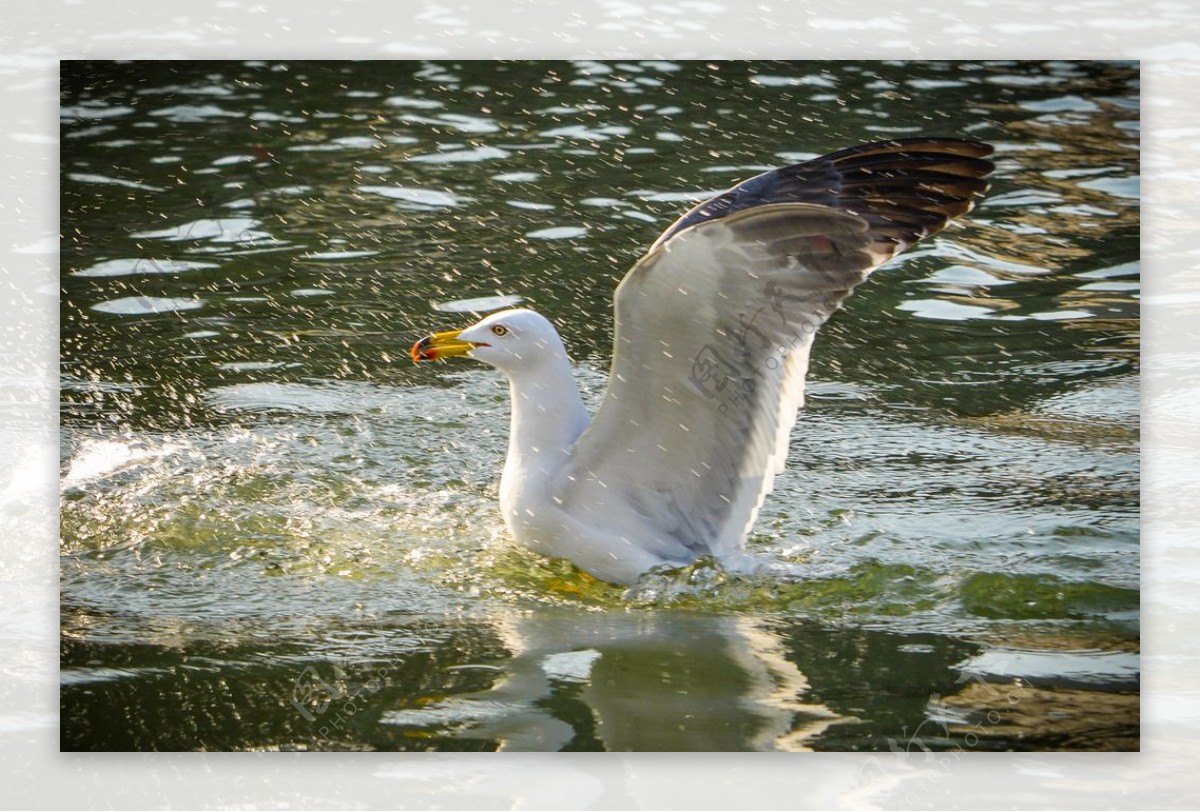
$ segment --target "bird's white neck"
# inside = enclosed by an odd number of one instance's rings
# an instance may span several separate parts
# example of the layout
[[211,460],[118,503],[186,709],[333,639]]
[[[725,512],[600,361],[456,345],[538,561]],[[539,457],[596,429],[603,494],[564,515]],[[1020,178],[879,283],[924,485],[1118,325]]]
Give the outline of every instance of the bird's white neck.
[[501,483],[501,501],[509,501],[507,497],[530,488],[540,489],[567,460],[568,451],[585,429],[590,419],[584,406],[566,354],[562,351],[548,354],[533,365],[508,372],[512,409],[508,456]]

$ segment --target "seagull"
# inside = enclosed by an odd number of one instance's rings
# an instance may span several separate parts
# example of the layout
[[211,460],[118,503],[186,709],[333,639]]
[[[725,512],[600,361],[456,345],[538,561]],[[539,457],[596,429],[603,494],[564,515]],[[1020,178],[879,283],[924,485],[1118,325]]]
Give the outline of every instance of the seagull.
[[549,319],[524,307],[493,313],[467,329],[434,333],[417,341],[410,352],[415,363],[464,356],[489,364],[508,376],[512,406],[508,452],[500,483],[500,505],[506,526],[518,542],[548,558],[565,558],[599,580],[628,586],[653,568],[686,566],[706,555],[734,569],[747,558],[742,545],[786,460],[790,434],[802,403],[813,336],[857,286],[875,269],[969,211],[987,191],[992,147],[979,141],[954,138],[911,138],[862,144],[755,176],[687,211],[657,239],[616,288],[614,346],[607,390],[594,417],[585,409],[562,338]]

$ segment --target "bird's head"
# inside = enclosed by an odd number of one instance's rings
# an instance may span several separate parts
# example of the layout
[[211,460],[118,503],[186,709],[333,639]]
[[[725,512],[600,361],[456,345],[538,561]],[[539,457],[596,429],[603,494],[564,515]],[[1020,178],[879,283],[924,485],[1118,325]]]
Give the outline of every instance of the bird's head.
[[565,349],[558,333],[551,322],[540,314],[528,309],[511,309],[492,314],[466,329],[432,334],[418,341],[411,350],[411,356],[416,363],[457,356],[466,356],[489,364],[507,373],[538,365],[548,358],[565,354]]

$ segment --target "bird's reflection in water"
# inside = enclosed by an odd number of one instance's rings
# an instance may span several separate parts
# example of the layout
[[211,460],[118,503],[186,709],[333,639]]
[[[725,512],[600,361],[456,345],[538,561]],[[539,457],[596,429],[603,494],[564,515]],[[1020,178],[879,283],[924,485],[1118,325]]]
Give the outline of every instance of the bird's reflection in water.
[[498,622],[498,632],[514,656],[503,664],[504,676],[486,691],[451,698],[415,709],[395,710],[384,714],[383,722],[404,727],[454,729],[460,738],[494,740],[502,751],[538,751],[579,749],[617,751],[682,751],[807,750],[806,743],[834,723],[852,721],[822,705],[805,701],[809,681],[784,655],[782,641],[757,619],[737,616],[717,617],[684,613],[592,613],[542,611],[529,615],[512,615]]

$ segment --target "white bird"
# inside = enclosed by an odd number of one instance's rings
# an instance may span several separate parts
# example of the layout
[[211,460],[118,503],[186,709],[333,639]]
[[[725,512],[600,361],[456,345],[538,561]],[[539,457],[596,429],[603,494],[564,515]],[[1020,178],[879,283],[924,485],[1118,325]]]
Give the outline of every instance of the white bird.
[[991,146],[968,139],[920,138],[866,144],[759,175],[690,210],[665,231],[622,280],[615,293],[615,339],[609,386],[594,419],[588,417],[563,342],[550,320],[526,308],[495,312],[465,330],[436,333],[419,340],[411,351],[415,362],[463,355],[488,363],[508,375],[512,404],[509,449],[499,489],[505,525],[519,542],[545,556],[566,559],[598,579],[626,585],[659,565],[683,566],[703,556],[736,563],[758,512],[786,460],[790,432],[803,401],[804,381],[814,334],[855,287],[877,267],[970,210],[988,188]]

